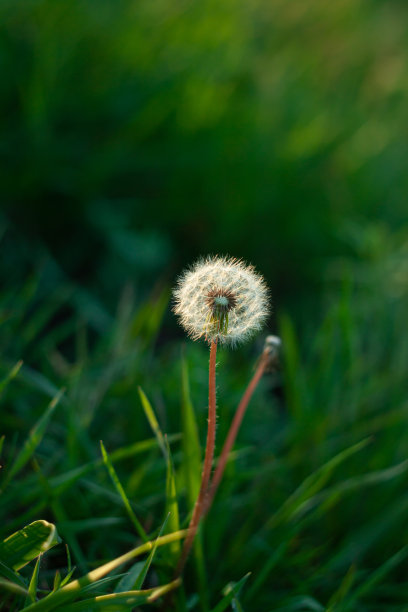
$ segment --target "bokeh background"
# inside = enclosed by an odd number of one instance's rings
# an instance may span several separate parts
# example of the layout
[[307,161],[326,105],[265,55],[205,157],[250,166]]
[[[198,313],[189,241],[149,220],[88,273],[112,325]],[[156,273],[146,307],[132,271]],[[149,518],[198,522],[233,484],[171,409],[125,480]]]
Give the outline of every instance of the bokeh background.
[[[188,513],[191,491],[186,495],[180,439],[180,346],[185,337],[168,308],[170,289],[180,271],[201,254],[230,254],[252,263],[267,279],[273,298],[273,313],[266,331],[283,335],[282,369],[265,378],[240,435],[237,453],[217,503],[217,521],[205,529],[205,564],[211,571],[205,587],[203,564],[198,572],[202,599],[217,600],[226,583],[254,571],[246,610],[331,610],[402,611],[408,596],[400,564],[406,559],[407,386],[408,351],[405,333],[408,298],[408,26],[408,3],[404,0],[77,0],[0,0],[0,257],[1,376],[6,377],[18,359],[25,364],[3,394],[6,467],[60,386],[67,388],[65,399],[17,484],[8,488],[1,511],[2,536],[39,517],[55,522],[79,569],[85,570],[129,547],[131,527],[99,460],[99,438],[114,452],[152,435],[136,387],[141,384],[154,405],[162,430],[174,436],[181,523]],[[163,509],[165,465],[153,448],[147,457],[118,464],[117,471],[148,532],[158,527]],[[220,355],[219,393],[224,407],[217,434],[221,441],[264,340],[262,336],[246,347]],[[202,443],[206,424],[206,346],[187,341],[184,354]],[[52,583],[51,570],[65,565],[61,553],[51,556],[43,588]],[[159,580],[169,579],[171,560],[164,559]]]
[[1,187],[3,240],[2,277],[16,279],[38,264],[46,251],[63,274],[95,292],[112,305],[126,281],[131,280],[142,295],[159,280],[172,278],[186,263],[203,253],[229,253],[251,261],[266,275],[273,288],[276,303],[292,308],[319,294],[329,257],[362,256],[372,247],[373,233],[401,230],[406,218],[408,136],[407,132],[408,40],[406,3],[397,0],[360,2],[356,0],[271,2],[261,0],[235,1],[111,1],[29,0],[23,3],[1,0]]

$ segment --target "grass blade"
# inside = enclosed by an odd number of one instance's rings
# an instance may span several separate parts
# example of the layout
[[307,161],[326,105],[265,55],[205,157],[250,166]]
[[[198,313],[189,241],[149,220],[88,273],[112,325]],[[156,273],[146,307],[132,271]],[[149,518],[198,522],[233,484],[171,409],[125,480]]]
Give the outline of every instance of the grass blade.
[[393,479],[405,473],[408,469],[408,460],[384,469],[370,472],[347,479],[337,484],[327,488],[308,499],[307,503],[302,506],[301,513],[303,513],[318,505],[322,505],[325,510],[337,503],[345,495],[355,490],[360,491],[366,487],[374,486]]
[[118,593],[126,591],[133,590],[135,583],[145,564],[146,563],[142,561],[137,561],[121,579],[117,585],[114,590],[115,593]]
[[39,571],[41,559],[42,555],[39,555],[36,562],[32,576],[30,581],[28,590],[29,594],[29,601],[34,602],[36,599],[38,580]]
[[371,440],[371,438],[367,438],[340,452],[307,477],[288,499],[285,501],[281,507],[270,519],[267,524],[268,528],[273,528],[283,521],[292,519],[303,507],[318,491],[322,489],[330,477],[334,469],[348,458],[363,449]]
[[42,439],[50,419],[63,394],[66,389],[61,389],[54,397],[49,404],[46,410],[31,430],[29,436],[20,452],[17,456],[6,478],[6,484],[23,468],[32,456]]
[[183,467],[186,484],[188,502],[190,508],[193,508],[199,492],[201,472],[201,451],[198,432],[194,409],[191,401],[187,363],[183,354],[182,359],[182,403],[181,401],[182,431]]
[[142,569],[135,582],[132,590],[138,590],[142,588],[145,579],[157,549],[157,544],[158,540],[162,533],[165,527],[168,518],[167,516],[161,527],[158,536],[148,557]]
[[226,589],[228,591],[221,601],[216,605],[217,606],[210,611],[212,612],[223,612],[231,603],[236,597],[248,579],[251,574],[247,573],[239,582],[232,586],[228,585]]
[[[166,461],[167,465],[166,486],[166,507],[168,514],[170,532],[178,531],[180,527],[179,518],[179,513],[174,467],[171,455],[168,441],[166,435],[165,439],[166,447]],[[170,547],[171,554],[178,558],[180,551],[180,541],[175,541]]]
[[104,463],[107,468],[108,472],[115,487],[122,500],[129,517],[135,528],[137,532],[145,543],[148,541],[148,538],[145,531],[136,516],[133,510],[126,494],[120,482],[113,465],[106,450],[102,441],[100,441],[100,445]]
[[12,379],[16,377],[21,368],[23,364],[23,360],[19,360],[13,367],[9,373],[5,378],[0,381],[0,393],[4,390]]
[[136,605],[153,602],[167,593],[176,588],[180,585],[180,578],[170,583],[150,589],[144,590],[136,590],[99,596],[91,598],[72,604],[62,607],[60,612],[75,612],[104,609],[105,610],[109,609],[113,612],[117,610],[130,610]]
[[62,604],[80,596],[81,592],[85,589],[122,565],[147,552],[150,552],[154,546],[161,546],[169,544],[186,536],[188,530],[183,530],[178,532],[162,536],[157,539],[154,544],[150,541],[143,544],[86,574],[80,578],[68,583],[62,588],[57,591],[52,593],[43,599],[28,607],[27,612],[51,611]]
[[332,596],[329,601],[326,612],[334,612],[339,604],[343,601],[349,592],[352,586],[356,576],[356,569],[355,565],[351,565],[339,587]]
[[24,596],[28,596],[29,594],[27,590],[21,586],[15,583],[2,578],[0,578],[0,590],[8,591],[8,592]]
[[44,520],[38,520],[25,527],[19,531],[13,534],[0,543],[0,560],[15,570],[19,570],[32,560],[56,545],[60,541],[57,532],[55,525]]
[[[143,408],[147,419],[156,437],[165,459],[167,471],[166,480],[166,512],[170,513],[169,524],[170,530],[173,532],[179,530],[179,514],[176,489],[174,469],[167,437],[163,435],[153,409],[143,390],[139,387],[138,389]],[[179,555],[180,550],[180,546],[177,540],[170,548],[172,555],[175,556]]]
[[382,580],[386,574],[403,561],[408,555],[408,545],[406,545],[379,567],[355,590],[350,599],[343,603],[343,610],[356,610],[356,604],[359,598],[371,590],[373,586]]
[[20,586],[24,588],[26,588],[26,583],[20,575],[16,572],[10,568],[4,563],[0,560],[0,575],[1,575],[9,580],[9,581],[14,582]]
[[152,407],[141,387],[138,387],[138,390],[142,405],[147,419],[157,439],[160,448],[165,458],[167,458],[166,444],[158,422],[155,415]]
[[[189,509],[192,510],[199,493],[201,478],[201,450],[195,411],[191,400],[188,365],[183,352],[181,359],[181,377],[182,397],[181,406],[182,428],[182,467],[186,489],[186,495]],[[208,610],[208,592],[206,571],[204,559],[202,531],[199,531],[196,536],[193,550],[198,582],[198,586],[201,604],[204,610]]]

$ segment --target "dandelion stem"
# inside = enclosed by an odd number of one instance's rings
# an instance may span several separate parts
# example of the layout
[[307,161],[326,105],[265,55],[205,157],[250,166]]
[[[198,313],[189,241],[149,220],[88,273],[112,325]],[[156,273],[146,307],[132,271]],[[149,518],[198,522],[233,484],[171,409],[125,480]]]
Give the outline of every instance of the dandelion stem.
[[199,494],[195,505],[188,529],[188,534],[185,540],[179,562],[176,571],[176,577],[180,576],[183,571],[193,544],[195,536],[197,532],[200,520],[207,506],[206,497],[208,492],[213,462],[215,443],[216,421],[216,378],[215,374],[216,366],[217,341],[212,341],[210,351],[209,374],[209,400],[208,423],[206,447]]
[[224,473],[229,454],[234,444],[240,427],[248,405],[251,398],[270,361],[270,348],[265,348],[262,354],[255,372],[245,391],[236,411],[220,455],[216,469],[207,495],[205,499],[205,505],[203,515],[208,512],[212,504],[216,492]]

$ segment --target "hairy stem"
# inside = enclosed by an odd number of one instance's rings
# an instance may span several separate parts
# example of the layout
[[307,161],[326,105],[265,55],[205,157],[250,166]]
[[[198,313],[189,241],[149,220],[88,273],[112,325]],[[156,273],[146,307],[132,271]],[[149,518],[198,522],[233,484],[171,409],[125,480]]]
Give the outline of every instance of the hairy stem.
[[208,425],[206,447],[199,494],[195,505],[188,529],[188,534],[185,540],[179,562],[176,571],[176,577],[180,576],[183,570],[191,550],[198,528],[200,520],[207,506],[206,499],[208,492],[213,462],[215,443],[216,421],[216,377],[215,373],[216,367],[216,363],[217,341],[212,341],[210,351],[209,374],[209,400]]
[[236,411],[219,458],[217,466],[207,495],[205,500],[204,515],[208,512],[212,504],[216,492],[224,473],[229,454],[234,444],[249,402],[253,394],[269,363],[270,357],[270,349],[266,348],[262,354],[255,372],[245,391]]

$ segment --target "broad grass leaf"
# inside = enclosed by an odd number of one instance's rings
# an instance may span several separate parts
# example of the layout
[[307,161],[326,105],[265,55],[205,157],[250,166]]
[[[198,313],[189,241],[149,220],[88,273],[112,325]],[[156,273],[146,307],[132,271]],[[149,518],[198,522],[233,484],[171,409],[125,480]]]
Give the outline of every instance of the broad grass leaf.
[[60,541],[57,532],[55,525],[44,520],[38,520],[25,527],[19,531],[11,535],[0,543],[0,560],[13,569],[18,570],[23,567],[32,560],[56,545]]

